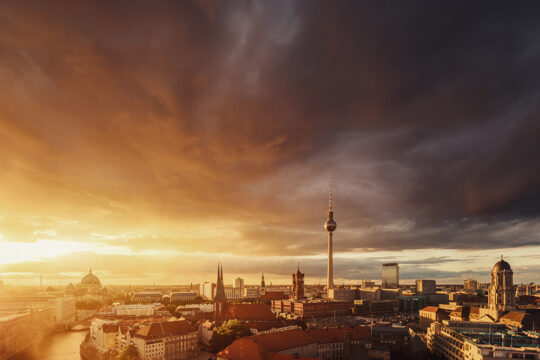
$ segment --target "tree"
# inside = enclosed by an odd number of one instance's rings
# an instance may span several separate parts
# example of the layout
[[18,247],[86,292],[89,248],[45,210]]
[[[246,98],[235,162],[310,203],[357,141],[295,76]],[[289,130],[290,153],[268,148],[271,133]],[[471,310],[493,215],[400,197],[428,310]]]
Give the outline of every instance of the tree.
[[131,345],[128,345],[128,346],[122,349],[119,354],[116,358],[116,360],[139,360],[140,358],[137,350],[135,346]]
[[232,319],[225,322],[219,327],[214,329],[212,338],[210,342],[210,346],[213,352],[216,353],[222,350],[228,346],[234,341],[238,338],[251,335],[250,330],[240,321],[236,319]]
[[169,311],[171,315],[179,317],[178,316],[178,315],[176,311],[177,306],[173,304],[168,304],[170,305],[166,305],[167,310]]

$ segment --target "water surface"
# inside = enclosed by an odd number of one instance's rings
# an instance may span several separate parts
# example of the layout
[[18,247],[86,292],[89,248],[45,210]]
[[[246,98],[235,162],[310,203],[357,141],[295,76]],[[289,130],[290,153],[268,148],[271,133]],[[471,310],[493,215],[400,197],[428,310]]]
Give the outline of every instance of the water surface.
[[88,332],[86,329],[82,331],[73,331],[57,333],[47,337],[22,353],[13,358],[15,360],[80,360],[79,347]]

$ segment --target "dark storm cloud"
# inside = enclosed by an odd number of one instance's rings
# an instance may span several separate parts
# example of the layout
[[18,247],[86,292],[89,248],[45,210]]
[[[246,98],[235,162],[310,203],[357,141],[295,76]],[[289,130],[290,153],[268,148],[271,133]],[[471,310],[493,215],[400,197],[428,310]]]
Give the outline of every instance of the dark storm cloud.
[[[324,252],[325,236],[321,229],[326,205],[326,175],[329,167],[335,168],[337,251],[399,250],[436,247],[470,249],[539,245],[540,179],[539,145],[540,26],[537,3],[450,2],[444,3],[285,1],[252,2],[196,1],[147,3],[131,2],[11,2],[0,5],[0,132],[3,170],[1,197],[15,211],[80,218],[86,229],[98,224],[119,233],[167,219],[162,233],[188,231],[186,224],[228,222],[236,235],[179,244],[191,250],[228,249],[237,254],[314,254]],[[174,241],[149,241],[145,236],[122,240],[136,248],[174,246]],[[166,227],[177,220],[180,224],[171,230]]]

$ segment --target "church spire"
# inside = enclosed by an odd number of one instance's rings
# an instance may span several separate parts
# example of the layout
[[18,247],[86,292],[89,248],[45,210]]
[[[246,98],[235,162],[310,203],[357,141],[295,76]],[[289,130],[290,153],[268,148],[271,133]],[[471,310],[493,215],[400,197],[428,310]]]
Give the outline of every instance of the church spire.
[[218,262],[218,271],[216,287],[216,291],[214,299],[217,300],[222,300],[226,299],[225,290],[224,291],[223,275],[222,264]]

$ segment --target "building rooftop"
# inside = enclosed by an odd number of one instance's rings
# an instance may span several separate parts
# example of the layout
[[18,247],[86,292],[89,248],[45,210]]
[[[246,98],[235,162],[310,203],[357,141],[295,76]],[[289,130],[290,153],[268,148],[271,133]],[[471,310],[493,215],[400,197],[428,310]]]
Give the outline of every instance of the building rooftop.
[[540,349],[540,344],[539,339],[528,332],[510,330],[502,324],[496,324],[469,322],[447,322],[447,327],[452,330],[466,337],[466,341],[476,344],[485,345],[491,345],[510,348],[531,348]]
[[424,308],[419,311],[433,312],[437,312],[439,309],[439,307],[433,306],[428,306]]
[[186,320],[177,320],[179,321],[161,322],[156,322],[146,325],[141,326],[135,335],[146,339],[151,338],[160,338],[170,336],[180,335],[184,335],[188,333],[196,331],[196,329]]
[[275,316],[272,312],[269,306],[265,304],[250,304],[244,303],[242,304],[227,304],[224,311],[224,319],[236,319],[246,321],[270,321],[275,319]]

